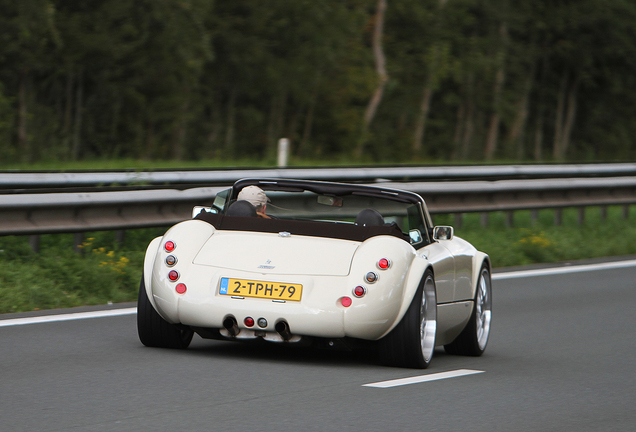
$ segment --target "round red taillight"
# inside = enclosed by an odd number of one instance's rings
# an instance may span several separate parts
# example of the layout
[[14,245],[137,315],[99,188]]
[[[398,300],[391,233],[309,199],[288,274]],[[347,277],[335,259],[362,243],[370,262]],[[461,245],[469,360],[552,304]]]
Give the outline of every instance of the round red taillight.
[[186,292],[187,288],[185,284],[181,283],[178,283],[175,288],[176,292],[180,294],[184,294]]
[[379,260],[377,264],[379,269],[384,270],[388,269],[389,268],[391,264],[390,260],[386,259],[387,258],[383,258]]
[[354,288],[353,292],[354,296],[359,297],[363,297],[366,293],[366,288],[362,286],[358,286]]
[[255,323],[254,319],[251,317],[247,317],[244,319],[244,323],[246,327],[253,327]]
[[176,247],[176,244],[172,241],[167,241],[164,245],[164,249],[168,252],[172,252]]
[[378,279],[378,275],[374,272],[368,272],[365,276],[365,280],[369,283],[375,283]]
[[352,299],[348,297],[343,297],[342,296],[341,301],[342,306],[346,307],[350,307],[352,303]]
[[175,270],[173,270],[168,273],[168,278],[172,281],[176,281],[179,277],[179,273]]

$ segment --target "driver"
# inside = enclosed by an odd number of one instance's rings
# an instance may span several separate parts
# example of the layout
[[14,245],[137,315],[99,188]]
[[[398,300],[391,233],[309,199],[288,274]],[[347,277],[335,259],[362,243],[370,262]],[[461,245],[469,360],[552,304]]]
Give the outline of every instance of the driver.
[[269,219],[270,217],[265,214],[266,205],[270,201],[266,194],[262,189],[257,186],[247,186],[240,191],[237,197],[237,200],[244,200],[249,202],[256,208],[257,216],[263,218]]

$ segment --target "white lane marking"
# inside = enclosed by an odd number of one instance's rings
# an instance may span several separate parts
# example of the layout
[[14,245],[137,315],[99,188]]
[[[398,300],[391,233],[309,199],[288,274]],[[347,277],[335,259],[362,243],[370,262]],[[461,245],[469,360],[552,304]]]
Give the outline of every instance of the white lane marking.
[[[528,277],[553,275],[579,272],[603,270],[632,267],[636,266],[636,260],[623,261],[585,265],[579,265],[555,268],[530,270],[500,273],[492,274],[492,280],[499,280]],[[136,308],[117,309],[112,310],[65,314],[13,319],[0,320],[0,327],[64,321],[118,316],[136,314]]]
[[0,320],[0,327],[23,325],[32,324],[64,321],[118,316],[136,314],[137,310],[136,306],[131,308],[117,309],[111,310],[76,313],[42,316],[35,317]]
[[430,374],[400,379],[391,380],[367,384],[364,384],[365,387],[383,388],[388,388],[431,381],[458,377],[476,374],[484,373],[485,371],[462,369],[459,370]]
[[498,280],[538,276],[542,276],[592,271],[605,270],[632,267],[636,266],[636,260],[628,260],[624,261],[613,262],[584,265],[578,265],[554,268],[530,270],[518,271],[492,274],[492,280]]

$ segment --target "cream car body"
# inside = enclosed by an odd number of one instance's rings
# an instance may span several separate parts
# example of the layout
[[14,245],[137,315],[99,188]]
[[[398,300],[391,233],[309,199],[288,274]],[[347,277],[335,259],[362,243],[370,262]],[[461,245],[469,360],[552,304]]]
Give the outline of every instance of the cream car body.
[[[164,236],[154,239],[147,248],[142,287],[152,307],[166,323],[193,330],[204,337],[220,339],[258,339],[289,343],[316,338],[331,341],[335,339],[376,341],[388,336],[405,317],[428,271],[433,273],[436,299],[435,345],[450,344],[463,332],[472,316],[481,272],[491,270],[488,257],[460,238],[454,236],[449,226],[444,235],[432,238],[433,227],[424,202],[419,196],[409,193],[409,230],[403,237],[383,226],[378,234],[355,238],[329,237],[329,225],[324,233],[285,231],[285,219],[255,221],[271,232],[263,232],[259,227],[224,229],[224,223],[229,221],[226,206],[243,186],[250,185],[271,186],[275,181],[243,180],[213,209],[219,214],[201,213],[206,217],[182,222],[169,229]],[[363,186],[335,185],[317,182],[300,182],[299,188],[306,187],[315,192],[335,195],[349,187],[363,195],[367,191]],[[261,298],[250,297],[240,281],[260,282],[269,292],[260,292]],[[289,291],[273,293],[273,288],[285,285],[303,291],[299,300],[289,299]],[[275,184],[282,190],[291,189],[299,182],[278,180]],[[236,294],[227,288],[228,280],[239,280]],[[338,225],[347,224],[353,230],[364,231],[348,221],[341,221]],[[314,224],[321,230],[330,222],[320,220]],[[378,265],[383,258],[390,264],[387,269]],[[375,274],[376,281],[369,281],[369,273]],[[362,287],[364,294],[355,293],[356,287]],[[178,284],[186,289],[184,293],[175,288]],[[173,249],[166,249],[166,242],[171,242]]]

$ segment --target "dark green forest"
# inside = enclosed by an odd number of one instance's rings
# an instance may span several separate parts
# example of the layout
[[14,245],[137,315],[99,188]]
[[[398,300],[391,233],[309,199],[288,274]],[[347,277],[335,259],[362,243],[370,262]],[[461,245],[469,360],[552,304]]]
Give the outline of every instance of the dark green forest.
[[363,162],[482,161],[583,161],[636,159],[636,2],[630,0],[81,0],[0,0],[0,164],[27,164],[45,160],[73,161],[105,159],[181,160],[251,158],[273,158],[278,138],[290,138],[293,157],[309,160],[337,159]]

